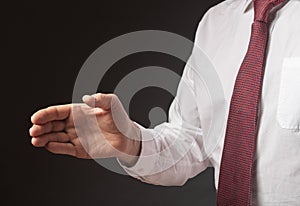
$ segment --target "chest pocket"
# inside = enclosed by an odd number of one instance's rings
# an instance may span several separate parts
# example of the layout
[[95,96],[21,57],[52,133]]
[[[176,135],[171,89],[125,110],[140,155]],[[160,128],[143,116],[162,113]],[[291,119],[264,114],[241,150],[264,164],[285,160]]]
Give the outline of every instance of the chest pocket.
[[300,134],[300,57],[293,57],[291,58],[285,58],[282,67],[280,86],[278,102],[277,115],[277,120],[282,128],[287,129]]

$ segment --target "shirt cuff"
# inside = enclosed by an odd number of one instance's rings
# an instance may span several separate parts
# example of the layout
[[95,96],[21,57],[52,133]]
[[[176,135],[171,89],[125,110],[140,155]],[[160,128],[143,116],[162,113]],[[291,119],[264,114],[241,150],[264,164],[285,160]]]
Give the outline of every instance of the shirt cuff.
[[155,153],[157,153],[155,141],[154,136],[155,138],[155,131],[152,129],[147,129],[142,126],[138,124],[136,125],[140,128],[141,134],[141,151],[137,161],[133,166],[129,167],[121,163],[121,162],[118,158],[117,160],[120,165],[129,175],[140,179],[141,177],[151,175],[155,173],[155,167],[157,160],[158,155]]

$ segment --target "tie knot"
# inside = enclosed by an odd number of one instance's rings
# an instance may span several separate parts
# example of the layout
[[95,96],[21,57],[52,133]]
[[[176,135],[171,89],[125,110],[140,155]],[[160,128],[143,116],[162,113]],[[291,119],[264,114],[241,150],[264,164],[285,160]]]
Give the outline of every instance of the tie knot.
[[263,22],[268,23],[269,18],[271,11],[273,8],[278,6],[282,4],[286,0],[253,0],[254,6],[255,16],[254,20]]

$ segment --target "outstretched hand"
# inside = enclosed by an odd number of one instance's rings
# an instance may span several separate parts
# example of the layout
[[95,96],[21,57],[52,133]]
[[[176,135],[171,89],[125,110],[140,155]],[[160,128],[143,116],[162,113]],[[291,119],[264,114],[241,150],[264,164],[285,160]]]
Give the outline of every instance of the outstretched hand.
[[85,159],[96,158],[116,157],[125,163],[130,164],[135,163],[140,150],[140,129],[130,120],[117,96],[113,94],[94,94],[96,95],[83,97],[84,104],[72,104],[53,106],[38,111],[30,118],[33,124],[29,132],[32,137],[32,144],[37,147],[44,147],[49,151],[56,154],[63,154]]

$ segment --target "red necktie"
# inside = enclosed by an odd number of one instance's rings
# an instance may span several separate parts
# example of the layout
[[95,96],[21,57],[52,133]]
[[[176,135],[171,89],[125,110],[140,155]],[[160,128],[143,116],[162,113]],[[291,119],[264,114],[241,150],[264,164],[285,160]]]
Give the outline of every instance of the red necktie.
[[272,9],[276,7],[272,13],[278,10],[279,5],[283,5],[284,0],[253,0],[255,14],[252,29],[250,41],[246,55],[242,63],[237,76],[231,100],[227,126],[221,163],[218,189],[217,202],[217,206],[249,206],[251,203],[251,190],[253,181],[251,181],[253,173],[253,163],[255,154],[255,150],[257,131],[258,127],[257,123],[258,117],[258,111],[261,93],[268,38],[269,34],[270,14]]

